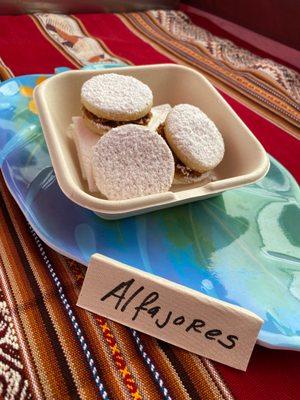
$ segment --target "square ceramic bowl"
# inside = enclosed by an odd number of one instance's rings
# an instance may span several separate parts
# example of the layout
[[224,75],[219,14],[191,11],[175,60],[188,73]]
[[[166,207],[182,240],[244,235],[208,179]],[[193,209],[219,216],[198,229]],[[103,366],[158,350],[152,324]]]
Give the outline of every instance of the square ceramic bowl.
[[82,84],[92,76],[112,72],[107,70],[99,71],[69,71],[51,77],[38,86],[34,92],[34,98],[37,105],[42,126],[58,182],[65,195],[78,204],[97,213],[101,217],[110,219],[127,217],[131,215],[145,213],[156,209],[169,207],[210,197],[230,189],[255,182],[261,178],[267,173],[269,166],[269,160],[263,147],[217,91],[199,72],[184,66],[169,64],[115,68],[113,72],[133,76],[147,84],[152,89],[154,96],[154,105],[168,103],[173,106],[180,103],[189,103],[199,107],[213,120],[222,134],[225,142],[225,157],[215,170],[216,181],[202,185],[198,183],[182,186],[174,186],[168,192],[120,201],[111,201],[89,192],[85,181],[82,177],[74,144],[67,134],[67,130],[73,116],[80,115],[80,92]]

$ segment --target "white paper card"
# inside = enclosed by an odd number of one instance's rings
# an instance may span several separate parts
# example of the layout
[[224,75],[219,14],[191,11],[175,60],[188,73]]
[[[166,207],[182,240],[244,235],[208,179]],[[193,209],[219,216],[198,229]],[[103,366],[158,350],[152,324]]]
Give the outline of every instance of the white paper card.
[[258,334],[263,321],[255,314],[247,310],[210,297],[196,291],[121,263],[96,253],[91,258],[79,297],[77,305],[85,309],[195,353],[241,370],[246,370]]

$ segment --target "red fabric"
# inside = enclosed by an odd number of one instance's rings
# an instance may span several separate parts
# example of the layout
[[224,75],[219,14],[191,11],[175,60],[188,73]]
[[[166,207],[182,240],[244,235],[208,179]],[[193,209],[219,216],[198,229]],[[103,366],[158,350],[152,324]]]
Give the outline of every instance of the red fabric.
[[240,400],[296,400],[300,398],[300,382],[299,378],[300,364],[300,352],[273,350],[264,348],[256,345],[246,372],[239,371],[220,364],[215,365],[227,383],[231,390],[234,397]]
[[74,69],[74,65],[59,52],[40,32],[30,17],[25,15],[19,16],[0,16],[0,56],[5,64],[10,67],[15,75],[20,75],[38,73],[53,73],[56,66],[66,66]]
[[300,165],[299,161],[300,157],[300,141],[285,132],[280,128],[275,125],[224,93],[222,95],[243,121],[263,145],[267,152],[270,154],[283,164],[292,174],[299,183],[300,181]]
[[[287,400],[299,398],[300,388],[299,376],[300,366],[300,354],[295,352],[270,350],[256,346],[247,373],[241,372],[222,365],[218,365],[219,370],[230,388],[238,400],[267,400],[274,399]],[[12,70],[15,75],[34,73],[52,73],[55,67],[60,66],[74,67],[57,49],[44,38],[32,20],[26,16],[11,17],[0,16],[1,33],[0,38],[0,56],[3,60]],[[155,49],[128,30],[115,15],[103,15],[89,14],[78,16],[90,34],[102,39],[112,52],[119,56],[126,57],[135,64],[147,64],[169,62],[168,58],[158,53]],[[225,98],[262,143],[268,152],[276,158],[284,165],[300,180],[299,156],[300,152],[300,142],[282,130],[227,95],[223,94]],[[207,20],[193,16],[192,19],[213,33],[228,37],[229,35],[221,32]],[[242,43],[235,38],[237,45]]]
[[117,16],[109,14],[78,14],[77,17],[81,20],[89,34],[90,34],[104,41],[104,42],[112,52],[131,61],[133,64],[137,65],[161,63],[174,63],[170,59],[156,51],[153,47],[135,35],[129,30],[127,28]]

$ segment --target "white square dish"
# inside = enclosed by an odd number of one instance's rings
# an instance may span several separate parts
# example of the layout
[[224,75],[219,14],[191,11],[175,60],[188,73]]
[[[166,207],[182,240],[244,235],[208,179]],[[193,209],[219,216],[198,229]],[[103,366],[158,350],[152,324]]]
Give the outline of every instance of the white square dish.
[[86,208],[94,211],[103,218],[121,218],[152,211],[156,209],[169,207],[210,197],[226,190],[252,183],[260,179],[267,173],[269,166],[269,159],[263,147],[222,97],[207,80],[198,72],[188,67],[172,64],[155,65],[115,68],[113,72],[133,76],[147,84],[152,89],[154,96],[154,105],[168,103],[173,106],[180,103],[188,103],[197,106],[207,114],[215,123],[223,136],[225,144],[225,157],[215,170],[216,181],[201,185],[201,183],[172,187],[170,191],[163,193],[126,200],[116,201],[108,200],[88,191],[87,185],[81,174],[78,158],[73,141],[68,137],[67,132],[73,116],[80,115],[80,92],[82,84],[88,79],[95,75],[112,72],[113,70],[93,71],[69,71],[53,76],[46,80],[35,89],[34,96],[46,141],[59,185],[66,196],[76,203]]

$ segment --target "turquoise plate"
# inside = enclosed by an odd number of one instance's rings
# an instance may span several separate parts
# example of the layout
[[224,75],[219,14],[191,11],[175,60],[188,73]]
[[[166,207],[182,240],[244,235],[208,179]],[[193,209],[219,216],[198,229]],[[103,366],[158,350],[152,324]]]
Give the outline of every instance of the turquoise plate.
[[269,347],[300,350],[300,208],[300,192],[295,180],[278,162],[271,158],[271,169],[264,179],[253,185],[227,192],[217,197],[149,214],[116,221],[103,220],[91,212],[75,204],[65,197],[57,183],[32,97],[32,88],[47,77],[39,75],[28,75],[5,81],[0,87],[0,161],[7,185],[29,222],[42,239],[50,246],[59,252],[86,265],[91,255],[97,252],[228,302],[239,305],[256,313],[265,320],[259,336],[259,343]]

